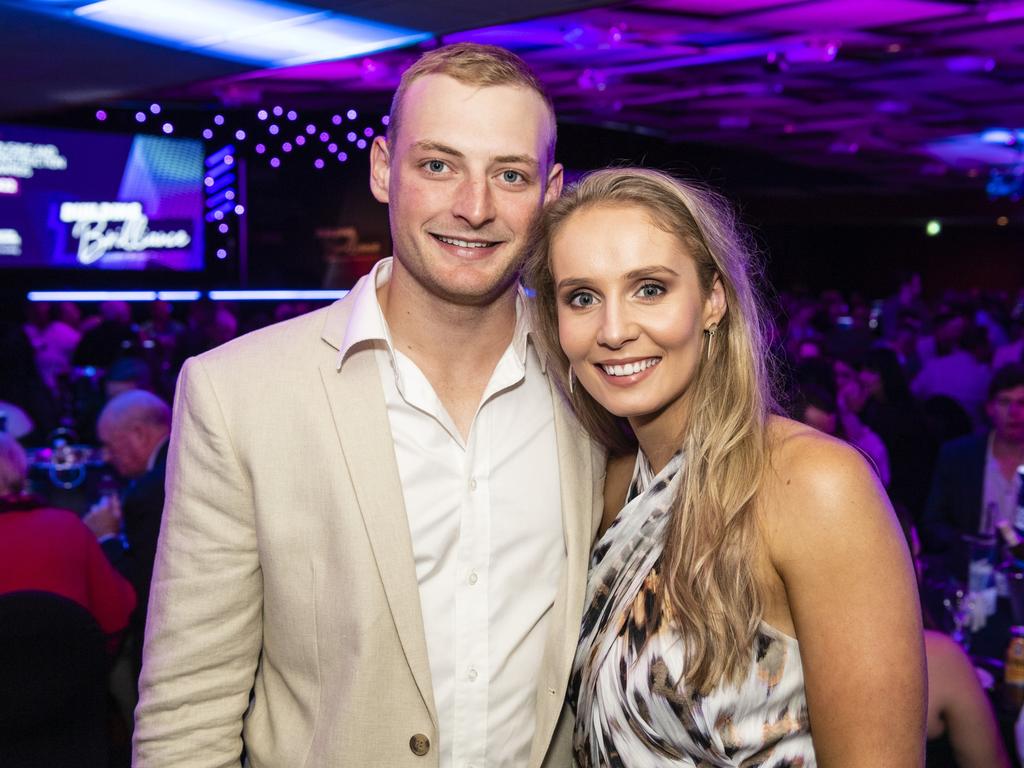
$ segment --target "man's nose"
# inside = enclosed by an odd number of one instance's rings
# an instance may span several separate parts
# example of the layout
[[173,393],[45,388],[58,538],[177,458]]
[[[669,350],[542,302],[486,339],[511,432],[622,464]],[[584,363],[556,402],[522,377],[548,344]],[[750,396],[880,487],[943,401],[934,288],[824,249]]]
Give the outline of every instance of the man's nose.
[[453,214],[466,222],[474,229],[480,228],[494,219],[496,214],[493,191],[487,179],[479,178],[466,178],[459,184],[453,206]]

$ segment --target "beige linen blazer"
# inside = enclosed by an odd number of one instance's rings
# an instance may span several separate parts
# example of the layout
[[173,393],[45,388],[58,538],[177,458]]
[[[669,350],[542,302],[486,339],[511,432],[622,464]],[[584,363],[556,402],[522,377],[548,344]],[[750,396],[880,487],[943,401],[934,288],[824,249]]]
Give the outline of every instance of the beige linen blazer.
[[[242,754],[253,768],[438,766],[437,722],[409,530],[377,365],[370,347],[353,346],[339,371],[337,360],[352,306],[345,298],[327,308],[250,334],[185,363],[177,388],[167,476],[167,497],[153,579],[132,762],[137,768],[239,766]],[[567,561],[553,608],[545,653],[537,675],[537,715],[529,768],[569,766],[571,721],[562,708],[582,612],[589,551],[601,512],[604,460],[553,392]]]

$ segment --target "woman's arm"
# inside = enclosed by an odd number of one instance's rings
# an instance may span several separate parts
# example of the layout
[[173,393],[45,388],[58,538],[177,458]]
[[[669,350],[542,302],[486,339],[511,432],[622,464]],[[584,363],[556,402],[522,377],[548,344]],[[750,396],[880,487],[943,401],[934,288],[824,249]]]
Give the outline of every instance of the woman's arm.
[[768,553],[783,584],[803,663],[811,731],[820,768],[909,768],[923,765],[926,703],[926,680],[920,611],[911,561],[902,534],[878,479],[860,455],[846,444],[806,430],[789,429],[787,438],[779,440],[773,456],[773,473],[765,488]]
[[958,645],[941,633],[929,631],[924,635],[928,662],[929,707],[945,724],[958,766],[962,768],[1009,768],[1010,764],[991,706],[968,657]]

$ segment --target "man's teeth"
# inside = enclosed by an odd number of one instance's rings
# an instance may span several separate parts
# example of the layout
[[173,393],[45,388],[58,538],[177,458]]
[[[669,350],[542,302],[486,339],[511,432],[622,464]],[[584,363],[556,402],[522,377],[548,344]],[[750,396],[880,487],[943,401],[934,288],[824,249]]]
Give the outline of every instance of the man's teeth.
[[606,374],[614,376],[627,376],[634,375],[646,369],[655,365],[659,362],[659,358],[650,358],[645,360],[617,365],[601,365]]
[[494,244],[487,242],[474,242],[462,240],[436,235],[435,237],[445,243],[464,248],[484,248],[489,247]]

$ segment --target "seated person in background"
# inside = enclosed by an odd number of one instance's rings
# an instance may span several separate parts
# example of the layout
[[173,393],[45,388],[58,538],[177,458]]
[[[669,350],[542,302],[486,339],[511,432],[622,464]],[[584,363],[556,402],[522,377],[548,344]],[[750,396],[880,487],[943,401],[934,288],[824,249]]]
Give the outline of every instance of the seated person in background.
[[[951,638],[939,631],[928,611],[924,609],[923,617],[928,683],[926,768],[1009,768],[1010,764],[992,708],[969,657]],[[921,574],[919,537],[907,513],[903,511],[898,517],[912,554],[919,580]]]
[[857,414],[856,407],[851,401],[861,397],[856,380],[842,386],[835,398],[826,389],[811,385],[801,387],[793,416],[798,420],[827,434],[845,440],[862,452],[870,461],[883,485],[888,486],[890,479],[889,459],[885,445],[875,433],[863,424]]
[[25,492],[27,461],[25,452],[12,436],[0,433],[0,594],[30,590],[54,593],[75,601],[90,611],[105,634],[112,635],[125,629],[136,600],[131,584],[113,569],[87,527],[70,511],[45,507],[45,501]]
[[947,321],[936,333],[937,338],[941,331],[952,328],[949,333],[956,333],[956,347],[948,354],[934,357],[926,362],[911,384],[912,394],[923,400],[933,395],[947,395],[961,404],[971,417],[976,429],[982,425],[985,395],[991,376],[988,360],[990,352],[986,330],[973,326],[964,326],[963,318],[956,316]]
[[[134,663],[136,676],[141,666],[141,650],[149,591],[164,500],[164,484],[171,413],[169,406],[157,396],[142,390],[131,390],[116,396],[104,408],[97,423],[97,431],[109,462],[122,477],[131,481],[120,497],[107,497],[91,509],[83,520],[102,543],[104,549],[114,566],[131,581],[138,595],[138,606],[132,617],[131,626],[136,641]],[[125,549],[119,536],[122,526],[129,547]]]
[[956,568],[955,556],[959,539],[964,534],[993,533],[1001,522],[1013,525],[1018,491],[1016,468],[1024,462],[1024,364],[1011,364],[999,369],[992,378],[987,395],[986,412],[993,428],[985,435],[970,435],[945,443],[941,448],[921,526],[922,541],[925,553],[943,557],[947,568]]

